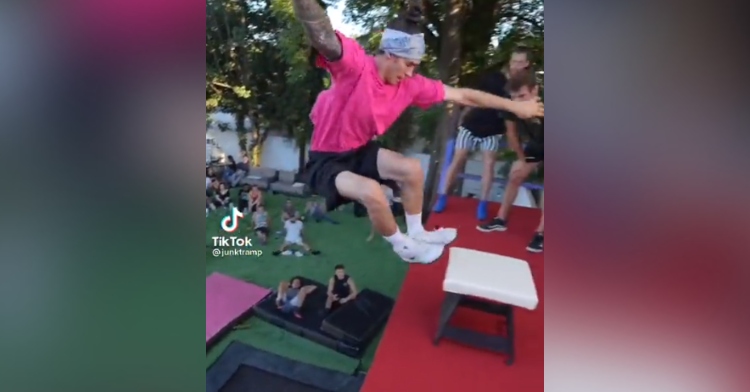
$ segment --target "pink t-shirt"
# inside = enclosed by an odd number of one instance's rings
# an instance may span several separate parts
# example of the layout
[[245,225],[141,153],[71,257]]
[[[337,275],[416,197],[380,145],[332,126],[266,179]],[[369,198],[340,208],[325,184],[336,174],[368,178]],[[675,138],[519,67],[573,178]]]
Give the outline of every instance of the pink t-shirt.
[[389,85],[383,82],[378,73],[374,57],[368,55],[358,42],[336,32],[342,44],[343,56],[338,61],[330,62],[319,56],[316,65],[329,71],[332,77],[331,88],[320,93],[310,115],[314,128],[311,143],[311,150],[319,152],[344,152],[362,147],[375,137],[383,134],[409,106],[415,105],[424,109],[444,101],[445,92],[442,82],[417,75],[404,79],[397,85]]

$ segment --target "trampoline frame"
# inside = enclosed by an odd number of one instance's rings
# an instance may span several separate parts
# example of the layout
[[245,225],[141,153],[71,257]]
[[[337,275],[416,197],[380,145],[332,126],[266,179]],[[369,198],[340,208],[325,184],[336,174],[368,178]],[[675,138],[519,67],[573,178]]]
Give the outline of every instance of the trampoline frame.
[[364,382],[364,376],[355,376],[299,362],[270,353],[239,342],[234,341],[226,349],[218,359],[209,369],[206,374],[206,392],[219,392],[242,366],[248,366],[326,391],[335,392],[359,392]]

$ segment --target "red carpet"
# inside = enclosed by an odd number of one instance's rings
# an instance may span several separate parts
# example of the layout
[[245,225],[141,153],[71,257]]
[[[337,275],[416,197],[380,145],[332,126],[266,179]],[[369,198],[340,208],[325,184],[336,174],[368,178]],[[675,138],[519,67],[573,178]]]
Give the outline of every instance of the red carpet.
[[[459,236],[452,246],[461,247],[500,254],[528,261],[537,287],[540,304],[535,312],[516,308],[516,363],[511,367],[506,366],[502,355],[461,345],[445,339],[437,347],[431,343],[436,331],[441,303],[443,299],[442,284],[447,263],[448,250],[437,263],[427,266],[411,265],[362,391],[367,392],[456,392],[480,390],[511,392],[540,392],[544,390],[544,347],[543,254],[531,254],[525,250],[538,224],[541,212],[536,209],[514,208],[511,213],[509,230],[503,233],[482,233],[476,230],[476,200],[452,198],[446,212],[431,215],[428,227],[441,226],[458,228]],[[453,320],[454,325],[469,326],[488,333],[498,328],[498,318],[470,311],[458,311]],[[495,214],[499,205],[493,204],[489,213]]]

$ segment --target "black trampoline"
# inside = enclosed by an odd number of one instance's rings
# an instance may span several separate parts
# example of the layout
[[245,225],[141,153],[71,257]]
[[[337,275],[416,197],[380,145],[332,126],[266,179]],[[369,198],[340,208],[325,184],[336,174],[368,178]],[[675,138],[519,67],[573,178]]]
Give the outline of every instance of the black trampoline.
[[[384,325],[393,307],[393,300],[383,295],[368,289],[363,290],[355,300],[342,306],[329,315],[324,311],[327,287],[319,282],[301,277],[302,285],[316,285],[316,290],[308,296],[302,309],[301,319],[280,311],[275,304],[276,295],[271,295],[256,305],[255,315],[266,321],[295,334],[330,348],[353,358],[360,358],[370,342]],[[324,328],[325,325],[334,328]]]
[[342,306],[322,322],[321,329],[325,332],[347,344],[356,346],[365,343],[375,335],[386,322],[394,305],[394,300],[384,295],[366,288],[360,292],[355,300]]
[[238,342],[233,342],[206,373],[206,392],[359,392],[364,382],[364,376],[357,377],[307,364],[301,363],[266,352]]

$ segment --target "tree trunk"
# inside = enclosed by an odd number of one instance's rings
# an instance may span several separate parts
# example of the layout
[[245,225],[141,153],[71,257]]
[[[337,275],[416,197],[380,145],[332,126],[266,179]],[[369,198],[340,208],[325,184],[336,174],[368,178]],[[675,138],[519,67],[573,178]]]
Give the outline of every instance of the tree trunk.
[[[456,85],[460,75],[461,41],[460,31],[466,9],[464,0],[448,0],[446,16],[441,27],[441,40],[440,54],[438,60],[438,67],[441,80],[448,85]],[[423,222],[428,219],[438,189],[445,149],[448,137],[454,130],[452,126],[459,114],[455,105],[449,103],[440,121],[431,146],[431,156],[425,188],[423,211]]]
[[307,154],[306,153],[307,146],[305,141],[304,140],[302,141],[298,140],[297,142],[298,154],[298,168],[297,170],[298,174],[302,173],[305,167]]

